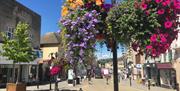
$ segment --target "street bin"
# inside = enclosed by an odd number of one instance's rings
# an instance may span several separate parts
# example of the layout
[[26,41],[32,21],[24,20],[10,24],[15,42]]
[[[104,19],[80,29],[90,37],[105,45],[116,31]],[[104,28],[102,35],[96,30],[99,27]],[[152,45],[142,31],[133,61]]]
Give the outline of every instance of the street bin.
[[76,84],[80,84],[80,78],[78,76],[76,79]]

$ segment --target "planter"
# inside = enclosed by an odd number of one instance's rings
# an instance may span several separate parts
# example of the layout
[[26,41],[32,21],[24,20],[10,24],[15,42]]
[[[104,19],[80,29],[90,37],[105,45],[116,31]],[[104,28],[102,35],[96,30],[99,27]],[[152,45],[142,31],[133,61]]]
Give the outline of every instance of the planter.
[[26,85],[22,83],[17,83],[19,84],[13,83],[7,83],[6,87],[6,91],[26,91]]

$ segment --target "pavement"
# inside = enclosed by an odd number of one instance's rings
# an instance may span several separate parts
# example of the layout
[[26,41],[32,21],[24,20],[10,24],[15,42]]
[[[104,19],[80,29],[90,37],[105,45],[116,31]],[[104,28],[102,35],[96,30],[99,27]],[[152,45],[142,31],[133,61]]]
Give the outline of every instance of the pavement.
[[[73,86],[68,85],[67,81],[63,81],[58,83],[58,85],[59,91],[80,91],[80,88],[82,88],[82,91],[113,91],[113,79],[111,79],[109,80],[109,84],[106,83],[106,79],[92,79],[92,81],[88,82],[87,80],[81,81],[83,82],[79,85]],[[129,82],[128,78],[127,80],[122,80],[119,84],[119,91],[175,91],[176,90],[170,89],[159,87],[154,86],[153,88],[152,86],[150,90],[148,90],[148,88],[147,87],[141,84],[139,84],[134,80],[132,80],[132,86],[130,86]],[[55,91],[53,90],[49,90],[49,84],[45,84],[47,85],[40,85],[38,90],[37,87],[38,86],[27,86],[27,91]],[[0,91],[6,91],[6,89],[0,89]],[[52,84],[52,89],[54,89],[54,84]]]

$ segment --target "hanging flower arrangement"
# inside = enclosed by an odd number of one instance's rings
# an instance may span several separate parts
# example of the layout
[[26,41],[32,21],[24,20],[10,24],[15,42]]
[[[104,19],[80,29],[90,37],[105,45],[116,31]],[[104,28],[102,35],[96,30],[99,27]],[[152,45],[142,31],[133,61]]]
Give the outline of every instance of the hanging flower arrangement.
[[68,42],[67,57],[69,57],[70,62],[73,63],[77,61],[81,61],[82,62],[86,52],[90,50],[94,49],[95,46],[94,45],[96,41],[95,42],[95,37],[98,32],[97,28],[96,30],[96,24],[99,22],[98,17],[99,15],[96,10],[91,11],[87,12],[83,9],[77,9],[77,11],[72,12],[65,18],[61,21],[66,30],[66,37]]
[[[87,55],[91,52],[95,50],[95,45],[96,39],[102,39],[104,38],[103,31],[108,28],[106,28],[105,19],[107,17],[107,13],[110,9],[113,6],[109,4],[104,4],[104,1],[102,0],[67,0],[62,8],[62,17],[63,16],[60,22],[62,26],[62,30],[65,35],[65,38],[67,46],[66,53],[65,55],[68,61],[72,64],[77,65],[75,64],[79,62],[83,62],[83,61],[85,57],[83,57]],[[64,10],[67,12],[63,12]]]
[[50,68],[50,75],[53,76],[57,75],[61,70],[62,69],[58,66],[54,66],[54,68],[53,66],[51,70]]
[[146,53],[148,55],[154,57],[158,56],[162,53],[165,53],[166,51],[170,46],[173,40],[177,38],[177,32],[178,34],[177,25],[178,25],[177,20],[177,13],[179,10],[179,1],[175,0],[144,0],[138,1],[140,0],[137,0],[133,1],[128,1],[130,2],[125,1],[120,4],[112,9],[111,10],[108,15],[107,20],[106,20],[109,26],[109,33],[112,33],[119,42],[128,43],[132,42],[132,46],[135,51],[142,53],[142,51]]
[[[151,14],[147,14],[147,12],[156,14],[157,16],[155,17],[160,25],[161,26],[156,27],[150,31],[149,30],[149,35],[145,41],[146,42],[148,42],[145,45],[146,54],[147,54],[154,57],[158,56],[162,53],[165,53],[169,48],[174,39],[178,38],[177,37],[178,32],[177,27],[177,21],[178,17],[177,16],[177,12],[180,8],[179,7],[180,2],[179,2],[176,0],[142,0],[139,4],[140,6],[136,9],[142,11],[145,15],[149,16]],[[152,11],[153,10],[155,11]],[[141,48],[141,45],[140,46]]]

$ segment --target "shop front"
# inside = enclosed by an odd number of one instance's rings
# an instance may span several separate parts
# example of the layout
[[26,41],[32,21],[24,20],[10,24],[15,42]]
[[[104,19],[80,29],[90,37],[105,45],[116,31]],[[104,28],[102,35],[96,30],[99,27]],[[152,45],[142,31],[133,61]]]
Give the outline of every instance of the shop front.
[[157,84],[162,87],[171,88],[175,88],[176,82],[176,74],[175,76],[176,72],[173,68],[171,63],[156,63],[156,66],[158,70],[158,79]]

